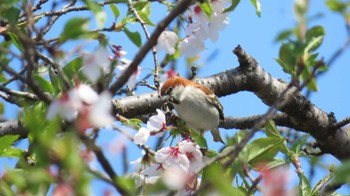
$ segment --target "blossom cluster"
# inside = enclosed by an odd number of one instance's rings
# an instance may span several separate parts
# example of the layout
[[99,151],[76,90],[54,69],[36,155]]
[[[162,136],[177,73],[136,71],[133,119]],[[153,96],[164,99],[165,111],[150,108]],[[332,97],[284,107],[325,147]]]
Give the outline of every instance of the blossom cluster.
[[[226,0],[212,0],[210,1],[212,9],[211,15],[209,16],[203,11],[199,3],[196,4],[189,9],[188,14],[188,18],[189,24],[185,29],[186,37],[179,42],[178,45],[181,54],[187,57],[192,57],[196,55],[205,49],[205,40],[209,38],[213,42],[217,41],[219,31],[223,30],[229,23],[228,13],[224,13],[226,6],[230,1]],[[168,53],[171,54],[175,53],[175,47],[178,40],[177,34],[173,32],[169,31],[163,31],[160,37],[159,35],[157,48],[160,50],[164,50]]]
[[[155,161],[143,160],[141,158],[134,162],[137,179],[137,183],[140,187],[143,183],[148,184],[154,184],[160,179],[170,190],[177,190],[186,194],[188,194],[197,189],[198,182],[197,175],[197,170],[203,166],[203,160],[204,158],[199,146],[196,143],[189,139],[185,139],[177,144],[175,147],[171,146],[165,147],[156,152],[154,158]],[[141,127],[134,137],[134,143],[139,144],[145,144],[147,141],[150,135],[161,136],[168,128],[166,124],[164,112],[158,109],[157,110],[157,115],[151,116],[147,123],[147,128]],[[148,167],[141,167],[146,166]]]
[[71,122],[76,120],[77,126],[79,130],[83,131],[91,127],[96,127],[98,128],[106,126],[114,121],[114,118],[111,114],[111,97],[110,93],[106,92],[102,92],[101,94],[97,94],[89,85],[77,83],[75,87],[71,89],[67,92],[62,93],[60,97],[52,102],[49,107],[46,114],[46,119],[50,120],[58,115],[63,119]]

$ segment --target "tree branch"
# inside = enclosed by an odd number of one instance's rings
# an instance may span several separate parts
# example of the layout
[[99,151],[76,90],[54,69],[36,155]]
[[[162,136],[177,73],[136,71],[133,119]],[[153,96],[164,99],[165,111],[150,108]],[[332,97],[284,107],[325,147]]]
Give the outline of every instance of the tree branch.
[[145,44],[142,47],[139,51],[134,58],[132,62],[119,78],[110,86],[109,90],[113,95],[126,83],[130,76],[138,67],[138,66],[141,62],[148,52],[148,51],[152,49],[152,47],[156,45],[158,38],[163,31],[175,18],[189,7],[194,1],[192,0],[181,0],[183,1],[179,1],[175,8],[161,21],[160,21],[152,34]]

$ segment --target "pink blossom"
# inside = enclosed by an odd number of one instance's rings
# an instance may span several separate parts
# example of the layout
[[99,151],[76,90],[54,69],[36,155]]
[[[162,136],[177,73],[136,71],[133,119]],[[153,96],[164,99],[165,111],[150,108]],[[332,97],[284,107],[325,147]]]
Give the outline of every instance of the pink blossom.
[[186,155],[190,162],[190,164],[189,171],[196,172],[197,169],[202,167],[203,165],[203,156],[199,146],[195,143],[191,141],[187,140],[185,140],[179,143],[179,150],[181,153]]
[[162,136],[167,129],[166,120],[164,112],[158,109],[156,110],[158,115],[155,115],[151,116],[147,122],[147,128],[151,133],[153,135]]
[[203,23],[208,21],[208,16],[206,14],[201,8],[199,4],[195,4],[190,11],[190,16],[194,16],[192,17],[195,18],[198,22]]
[[178,38],[177,34],[171,31],[163,31],[160,35],[158,39],[158,43],[156,47],[158,51],[159,50],[164,50],[169,54],[174,54],[175,52],[175,46],[178,40]]
[[144,144],[147,142],[150,135],[150,131],[147,129],[143,127],[141,127],[135,135],[134,138],[134,143],[139,145],[143,145]]
[[83,56],[83,66],[81,70],[86,77],[91,81],[94,82],[98,80],[103,74],[109,71],[109,69],[111,62],[109,59],[109,55],[107,49],[103,47],[99,47],[92,53]]
[[164,169],[167,169],[173,167],[178,167],[187,172],[190,166],[190,162],[186,155],[186,154],[181,153],[178,147],[165,147],[167,148],[163,148],[157,151],[155,155],[155,160],[159,163],[161,163]]
[[269,196],[279,196],[281,195],[286,196],[290,196],[294,195],[292,191],[288,190],[289,179],[290,177],[289,171],[287,167],[281,167],[274,169],[267,169],[266,166],[262,166],[260,170],[263,180],[264,186],[262,186],[262,195]]
[[67,93],[63,93],[61,97],[59,99],[52,101],[46,113],[46,119],[51,120],[56,116],[58,115],[65,120],[70,121],[72,121],[77,118],[78,114],[78,110],[80,107],[80,102],[75,102],[69,97]]
[[164,82],[171,78],[171,77],[176,75],[177,73],[175,70],[171,69],[166,71],[165,72],[162,76],[161,79],[162,82]]
[[57,185],[54,189],[52,193],[53,196],[71,196],[75,195],[73,190],[74,190],[72,186],[69,184],[65,183],[61,183]]
[[59,99],[53,101],[50,105],[47,111],[46,115],[46,119],[50,120],[59,115],[63,119],[68,121],[72,121],[77,119],[76,123],[80,131],[83,131],[91,127],[101,128],[110,124],[114,121],[114,117],[111,114],[111,96],[108,92],[104,92],[99,95],[88,85],[78,83],[74,88],[70,89],[67,93],[63,93]]

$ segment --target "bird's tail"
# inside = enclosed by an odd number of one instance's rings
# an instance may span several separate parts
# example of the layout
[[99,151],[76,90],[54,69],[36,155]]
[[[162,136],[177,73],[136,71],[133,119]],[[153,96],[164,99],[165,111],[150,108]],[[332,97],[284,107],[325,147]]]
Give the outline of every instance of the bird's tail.
[[226,143],[224,142],[218,129],[213,129],[215,130],[210,130],[212,135],[215,142],[220,142],[224,144]]

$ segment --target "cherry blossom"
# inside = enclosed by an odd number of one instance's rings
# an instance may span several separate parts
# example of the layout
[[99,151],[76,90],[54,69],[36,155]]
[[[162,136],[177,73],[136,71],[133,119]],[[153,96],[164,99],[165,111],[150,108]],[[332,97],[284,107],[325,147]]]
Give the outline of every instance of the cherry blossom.
[[221,14],[215,13],[213,13],[210,21],[208,25],[208,35],[213,42],[217,41],[218,37],[218,35],[219,31],[220,31],[227,27],[230,21],[228,15],[228,13]]
[[141,127],[135,135],[134,138],[134,143],[140,145],[141,145],[145,144],[148,140],[150,135],[150,131],[147,129],[143,127]]
[[203,41],[207,39],[208,37],[208,26],[207,24],[199,23],[191,23],[186,27],[185,32],[187,36],[193,36]]
[[93,127],[100,128],[106,126],[114,121],[114,118],[111,114],[111,96],[108,92],[104,92],[99,95],[89,86],[85,84],[78,83],[76,86],[65,93],[63,93],[61,97],[51,103],[47,111],[46,115],[46,119],[50,120],[59,115],[63,119],[68,121],[72,121],[77,119],[76,123],[80,131],[84,131],[88,128]]
[[178,40],[178,38],[177,34],[171,31],[163,31],[160,35],[158,39],[158,43],[156,47],[158,51],[159,50],[164,50],[169,54],[174,54],[175,52],[175,46]]
[[163,169],[162,165],[158,164],[154,164],[149,167],[145,168],[144,170],[139,173],[135,173],[134,175],[136,178],[136,182],[137,186],[140,186],[144,184],[155,184],[160,178],[160,176],[163,171]]
[[164,171],[162,174],[162,179],[164,183],[169,189],[174,190],[179,190],[185,188],[187,181],[188,176],[187,172],[186,172],[180,168],[175,166],[172,166]]
[[72,196],[76,194],[74,194],[74,190],[72,186],[73,185],[71,185],[67,183],[61,183],[57,185],[54,189],[52,193],[53,196]]
[[151,133],[151,135],[155,135],[159,137],[162,136],[167,129],[166,120],[164,112],[158,109],[156,110],[158,115],[155,115],[151,116],[147,122],[147,128]]
[[95,82],[103,75],[101,74],[108,72],[111,63],[107,49],[103,47],[99,47],[92,53],[83,56],[83,68],[82,66],[81,70],[83,73],[90,81]]
[[[126,70],[131,63],[133,61],[129,61],[131,60],[125,58],[121,58],[117,63],[116,67],[119,72],[117,74],[117,78]],[[132,89],[135,88],[137,81],[140,75],[140,73],[142,69],[138,67],[138,69],[132,73],[132,74],[128,80],[128,82],[126,84],[128,87]]]
[[188,171],[188,170],[190,166],[190,162],[186,155],[186,154],[181,153],[178,147],[165,147],[167,148],[163,148],[157,151],[155,155],[155,160],[159,163],[161,163],[164,169],[167,169],[173,167],[178,167],[182,169],[184,171]]
[[203,156],[199,146],[195,143],[191,141],[187,140],[185,140],[179,143],[179,151],[184,154],[186,155],[190,162],[189,171],[196,172],[197,169],[202,167],[203,163]]
[[204,50],[205,48],[203,41],[202,41],[198,38],[195,36],[189,36],[191,37],[187,37],[184,39],[179,43],[179,47],[180,53],[187,57],[192,57],[196,55],[200,52]]
[[121,57],[126,55],[127,53],[127,52],[122,50],[122,46],[112,45],[113,48],[112,51],[114,53],[115,57],[115,59],[120,59]]
[[274,169],[269,169],[265,166],[264,165],[260,167],[260,171],[263,178],[264,187],[263,185],[262,188],[262,195],[269,196],[280,196],[278,195],[290,196],[295,195],[292,191],[288,190],[289,179],[290,177],[289,171],[287,167],[281,167]]
[[111,113],[112,111],[112,106],[111,101],[112,97],[110,93],[108,92],[104,92],[99,95],[98,99],[91,107],[91,109],[88,118],[93,127],[98,127],[96,128],[104,127],[114,122],[115,120]]
[[177,75],[177,72],[175,70],[171,69],[166,71],[165,72],[162,76],[161,79],[162,83],[163,82],[167,81],[169,79],[173,76]]
[[69,97],[67,93],[63,93],[61,97],[59,99],[52,101],[52,102],[48,108],[46,115],[46,119],[51,120],[56,116],[58,115],[63,119],[68,121],[72,121],[77,118],[78,114],[78,110],[80,106],[80,105],[79,101],[78,103],[73,102],[71,98]]

